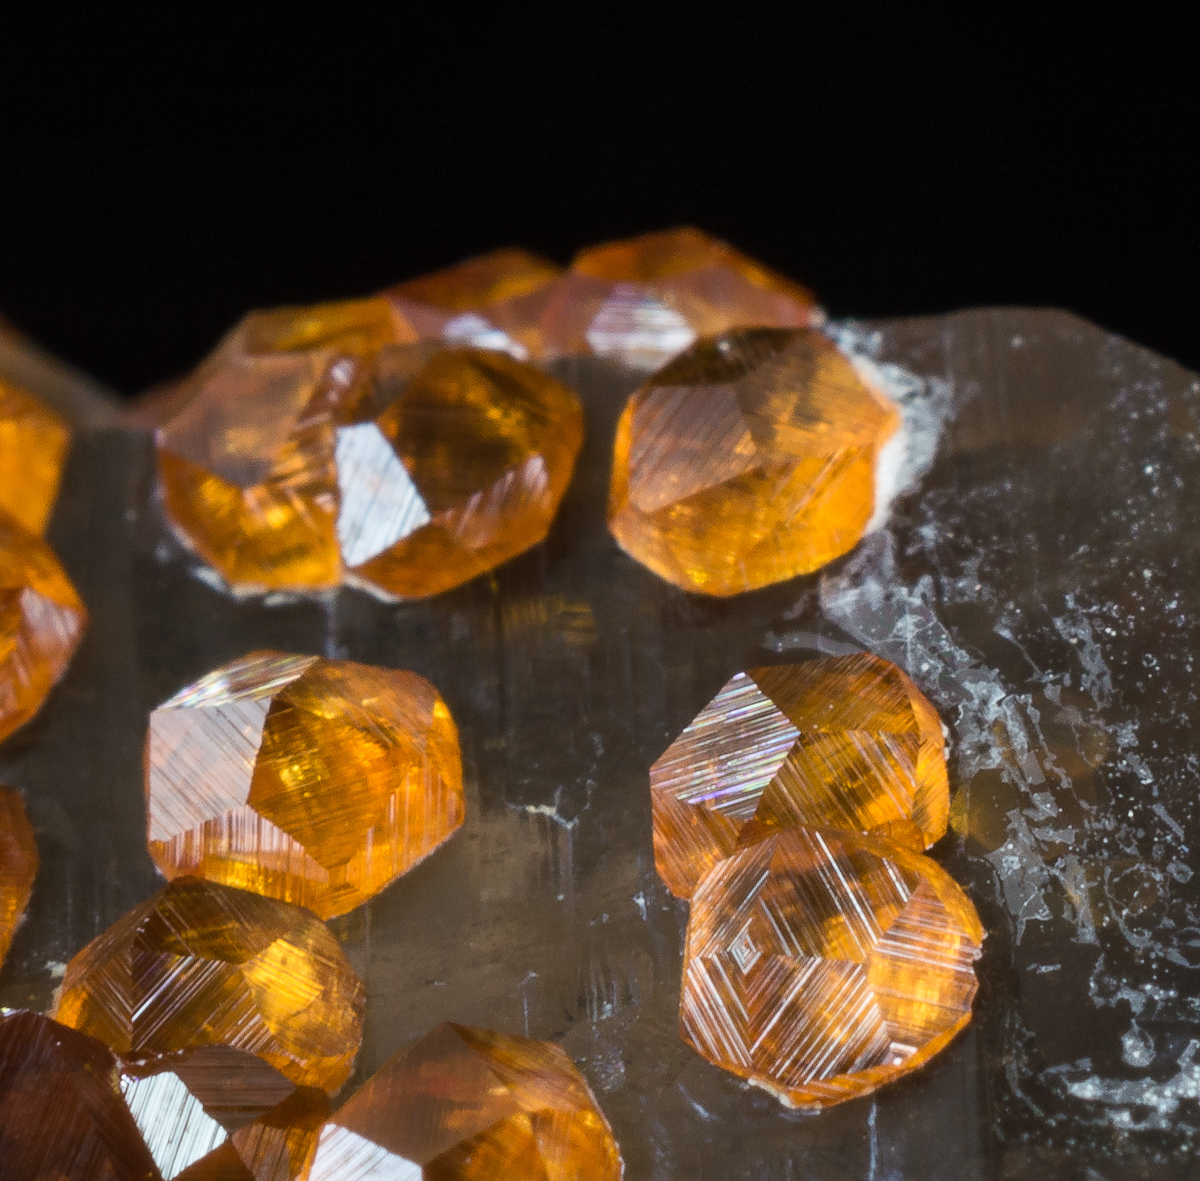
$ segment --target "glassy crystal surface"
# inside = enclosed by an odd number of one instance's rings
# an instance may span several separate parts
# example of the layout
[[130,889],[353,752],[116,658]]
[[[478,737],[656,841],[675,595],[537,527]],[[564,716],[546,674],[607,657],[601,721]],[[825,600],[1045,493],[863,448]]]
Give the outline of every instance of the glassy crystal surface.
[[814,570],[851,549],[861,538],[875,511],[877,466],[882,446],[895,434],[900,418],[890,401],[861,378],[849,361],[820,332],[754,328],[704,339],[654,374],[630,399],[618,423],[609,507],[609,527],[625,551],[682,589],[724,596],[758,588]]
[[11,788],[0,785],[0,966],[7,955],[15,931],[25,912],[39,865],[35,837],[27,817],[22,797]]
[[62,416],[24,390],[0,377],[0,509],[33,533],[42,533],[54,505],[70,440],[70,429]]
[[166,1053],[212,1045],[227,1046],[259,1055],[296,1084],[335,1091],[349,1078],[361,1040],[365,989],[327,928],[306,909],[199,879],[179,877],[82,949],[68,964],[56,1015],[60,1022],[98,1037],[119,1053]]
[[303,905],[325,918],[346,912],[369,898],[428,855],[462,824],[464,808],[458,732],[445,703],[431,684],[413,672],[271,652],[257,652],[220,667],[173,696],[151,713],[146,748],[147,829],[151,856],[165,877],[192,875]]
[[158,1181],[159,1173],[120,1094],[116,1062],[110,1050],[97,1040],[32,1012],[0,1010],[0,1169],[14,1181],[71,1181],[96,1178],[106,1181]]
[[769,1091],[791,1106],[817,1109],[868,1093],[925,1063],[967,1024],[978,985],[973,968],[985,934],[972,904],[940,866],[883,838],[798,826],[762,840],[719,863],[700,880],[693,895],[687,935],[680,1014],[682,1035],[707,1059]]
[[0,511],[0,741],[32,718],[67,667],[86,626],[87,612],[75,589],[48,544]]
[[755,669],[735,675],[650,768],[656,867],[669,889],[680,898],[690,897],[696,882],[715,863],[738,847],[749,824],[755,827],[749,839],[759,839],[764,829],[806,824],[864,832],[892,822],[911,820],[918,826],[918,850],[943,837],[950,809],[941,720],[915,684],[894,664],[864,654]]
[[549,1043],[445,1023],[388,1059],[323,1128],[309,1181],[335,1181],[350,1176],[409,1177],[453,1181],[492,1177],[535,1177],[553,1181],[619,1181],[623,1173],[622,1161],[609,1127],[583,1078],[560,1048]]

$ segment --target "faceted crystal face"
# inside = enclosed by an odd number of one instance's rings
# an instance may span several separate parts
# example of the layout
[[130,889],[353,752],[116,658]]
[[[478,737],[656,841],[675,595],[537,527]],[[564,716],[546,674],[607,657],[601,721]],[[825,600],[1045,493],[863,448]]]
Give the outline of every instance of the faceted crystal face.
[[22,918],[31,893],[39,862],[34,834],[27,818],[22,797],[13,789],[0,785],[0,966],[7,955],[14,933]]
[[944,836],[950,811],[942,725],[931,704],[901,668],[867,653],[750,670],[733,677],[655,763],[650,772],[656,866],[664,882],[675,895],[689,898],[699,878],[736,848],[779,829],[804,824],[863,832],[875,830],[919,851]]
[[164,1180],[200,1181],[204,1178],[246,1178],[250,1181],[300,1181],[306,1176],[317,1145],[317,1132],[330,1113],[329,1099],[323,1090],[297,1086],[259,1057],[223,1046],[210,1046],[174,1054],[130,1057],[122,1060],[120,1084],[124,1098]]
[[620,1181],[624,1167],[611,1131],[585,1082],[563,1051],[553,1044],[445,1023],[388,1060],[323,1127],[309,1181],[337,1181],[349,1177],[411,1178],[415,1181],[482,1181],[486,1178],[516,1177],[558,1181]]
[[39,534],[43,532],[54,505],[70,441],[70,430],[65,420],[47,405],[0,377],[0,508],[31,532]]
[[751,326],[798,328],[820,323],[823,318],[811,293],[718,240],[695,229],[683,228],[588,248],[577,255],[568,274],[555,287],[540,312],[542,357],[588,352],[647,369],[656,368],[703,337]]
[[120,1093],[116,1060],[110,1050],[97,1040],[32,1012],[1,1010],[0,1015],[0,1172],[14,1181],[71,1181],[96,1178],[105,1181],[157,1181],[159,1175]]
[[349,1077],[361,1041],[365,991],[329,930],[307,910],[240,890],[191,878],[178,878],[82,949],[67,966],[57,1016],[60,1022],[98,1037],[121,1054],[161,1054],[207,1046],[227,1046],[259,1055],[294,1083],[334,1092]]
[[33,717],[65,670],[86,627],[87,611],[47,543],[0,512],[0,741]]
[[693,895],[687,935],[681,1007],[681,1035],[709,1061],[768,1090],[790,1106],[820,1108],[867,1093],[928,1061],[968,1022],[977,985],[974,969],[984,934],[971,902],[936,863],[883,838],[799,826],[773,835],[717,864],[699,883]]
[[444,701],[426,680],[408,671],[258,651],[222,667],[179,692],[151,714],[146,750],[148,838],[152,859],[168,879],[189,874],[308,907],[323,918],[341,914],[368,899],[429,854],[457,830],[464,816],[461,760],[456,726]]
[[875,508],[875,472],[879,451],[900,425],[898,412],[887,399],[864,383],[848,360],[819,331],[748,329],[702,340],[653,375],[630,399],[618,424],[608,515],[610,528],[622,548],[661,577],[686,590],[724,596],[758,588],[814,570],[851,549],[862,536]]

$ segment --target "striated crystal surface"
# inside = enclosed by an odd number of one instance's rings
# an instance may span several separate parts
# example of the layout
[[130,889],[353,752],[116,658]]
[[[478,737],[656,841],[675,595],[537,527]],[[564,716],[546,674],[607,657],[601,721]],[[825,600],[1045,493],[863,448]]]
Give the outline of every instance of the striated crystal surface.
[[29,1011],[0,1010],[0,1171],[7,1181],[159,1181],[159,1173],[122,1098],[114,1056],[102,1042]]
[[425,857],[457,830],[465,814],[457,727],[435,687],[413,672],[260,650],[221,667],[176,694],[151,714],[145,757],[148,842],[155,863],[168,879],[189,874],[303,905],[325,918],[359,905]]
[[36,841],[26,813],[21,795],[9,787],[0,784],[0,966],[6,957],[14,934],[25,912],[39,864]]
[[735,675],[650,768],[656,868],[668,888],[679,897],[690,897],[695,884],[716,862],[765,830],[805,824],[864,832],[874,830],[922,850],[945,834],[950,811],[942,726],[935,710],[908,676],[893,663],[863,653],[757,669]]
[[164,1180],[196,1181],[214,1177],[246,1178],[250,1181],[301,1181],[306,1177],[316,1149],[318,1130],[331,1113],[328,1096],[320,1089],[296,1086],[262,1058],[224,1046],[208,1046],[172,1054],[126,1057],[120,1062],[122,1094]]
[[760,264],[725,243],[693,228],[685,227],[592,247],[579,252],[566,275],[549,291],[539,312],[539,354],[546,357],[591,353],[644,369],[655,369],[702,337],[750,326],[796,328],[819,324],[823,318],[810,291]]
[[816,331],[753,328],[701,340],[649,378],[631,397],[618,423],[608,513],[610,531],[628,553],[662,577],[683,589],[721,596],[733,595],[814,570],[851,549],[861,538],[875,510],[876,468],[881,449],[899,427],[900,416],[887,397],[868,386],[829,338]]
[[689,920],[680,1011],[682,1036],[710,1061],[766,1089],[791,1106],[821,1108],[867,1093],[926,1062],[968,1023],[977,986],[973,965],[985,934],[972,904],[938,864],[885,839],[801,826],[770,836],[717,864],[695,887]]
[[259,1055],[296,1084],[334,1091],[348,1079],[361,1041],[365,989],[326,926],[304,908],[186,876],[172,882],[84,947],[68,964],[56,1015],[60,1022],[98,1037],[121,1054],[165,1053],[221,1044]]
[[65,670],[86,627],[87,611],[48,544],[0,511],[0,740],[32,718]]
[[388,1059],[357,1093],[338,1110],[322,1130],[309,1181],[340,1181],[348,1177],[410,1178],[414,1181],[478,1181],[495,1177],[539,1178],[543,1181],[620,1181],[624,1167],[613,1135],[585,1081],[562,1049],[551,1043],[445,1023]]
[[71,437],[67,422],[53,409],[16,385],[0,377],[0,508],[31,532],[42,534],[55,503]]

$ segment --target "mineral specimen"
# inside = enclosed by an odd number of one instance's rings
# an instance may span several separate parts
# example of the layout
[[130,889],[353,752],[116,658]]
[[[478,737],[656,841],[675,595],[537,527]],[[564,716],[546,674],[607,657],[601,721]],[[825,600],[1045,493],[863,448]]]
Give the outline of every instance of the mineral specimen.
[[22,918],[31,893],[39,862],[34,835],[26,815],[22,797],[13,789],[0,785],[0,966],[7,955],[14,933]]
[[0,509],[33,533],[42,534],[55,502],[71,437],[70,429],[62,417],[41,401],[0,377]]

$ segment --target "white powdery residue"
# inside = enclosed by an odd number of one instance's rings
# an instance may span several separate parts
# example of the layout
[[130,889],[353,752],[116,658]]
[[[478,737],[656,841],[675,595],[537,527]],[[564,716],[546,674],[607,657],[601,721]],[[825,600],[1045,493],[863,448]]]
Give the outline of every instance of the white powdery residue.
[[[1109,1121],[1114,1127],[1126,1130],[1177,1130],[1176,1115],[1183,1100],[1200,1100],[1200,1042],[1192,1039],[1177,1059],[1178,1070],[1171,1078],[1161,1082],[1151,1079],[1114,1079],[1093,1075],[1067,1082],[1067,1090],[1074,1097],[1102,1105],[1108,1109]],[[1140,1047],[1125,1046],[1139,1058],[1142,1051]]]

